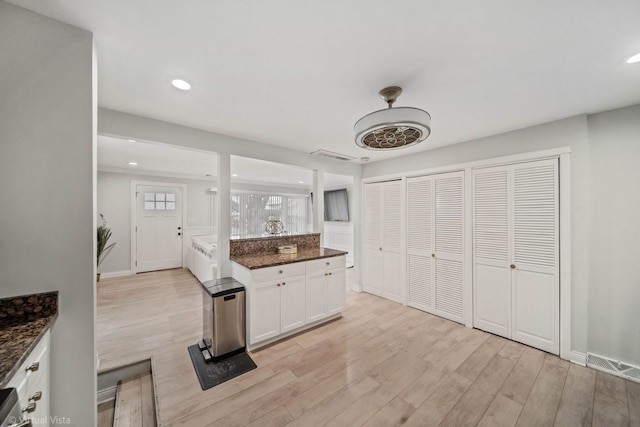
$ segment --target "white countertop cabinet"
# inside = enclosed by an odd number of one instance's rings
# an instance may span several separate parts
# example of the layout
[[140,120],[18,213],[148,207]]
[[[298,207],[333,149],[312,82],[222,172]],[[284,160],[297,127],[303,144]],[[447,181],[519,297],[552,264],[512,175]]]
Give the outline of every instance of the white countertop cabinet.
[[21,366],[7,384],[7,388],[16,388],[24,417],[32,419],[34,425],[43,426],[49,426],[49,357],[50,333],[46,332]]
[[346,289],[346,276],[345,272],[346,256],[340,256],[250,270],[236,263],[232,263],[232,276],[245,285],[247,300],[247,333],[249,349],[254,349],[340,316],[345,305]]

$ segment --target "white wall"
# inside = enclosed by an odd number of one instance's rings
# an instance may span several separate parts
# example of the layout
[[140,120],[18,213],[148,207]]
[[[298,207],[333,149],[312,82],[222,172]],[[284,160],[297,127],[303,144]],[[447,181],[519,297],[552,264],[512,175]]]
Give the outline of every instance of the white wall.
[[152,141],[203,150],[224,153],[297,166],[339,174],[359,177],[361,169],[358,163],[329,159],[286,148],[196,129],[112,110],[99,108],[99,133],[104,135],[131,138],[141,141]]
[[591,249],[590,266],[588,337],[589,351],[640,366],[640,317],[639,313],[640,291],[640,205],[640,104],[632,107],[606,112],[589,116],[589,140],[591,151],[590,185],[592,189],[591,208],[591,227],[588,234]]
[[587,301],[589,277],[589,265],[588,238],[590,230],[589,210],[590,187],[588,182],[589,170],[589,150],[587,134],[587,116],[578,116],[524,129],[392,159],[363,165],[362,178],[375,177],[412,171],[427,169],[473,161],[567,146],[571,147],[571,199],[572,245],[572,300],[571,349],[583,353],[587,350]]
[[108,172],[99,172],[97,182],[98,213],[102,213],[106,218],[113,233],[110,242],[117,242],[115,247],[100,265],[100,272],[106,275],[114,273],[118,274],[131,271],[131,181],[167,182],[187,185],[187,216],[184,222],[185,232],[185,238],[188,238],[188,234],[195,229],[203,230],[209,226],[215,226],[214,218],[209,218],[211,210],[211,196],[205,191],[209,188],[216,186],[216,181],[191,180],[169,177],[127,174]]
[[95,298],[95,230],[93,198],[95,138],[95,75],[92,34],[0,1],[0,173],[2,209],[0,215],[0,269],[1,273],[0,297],[59,290],[59,315],[52,329],[51,354],[51,414],[70,418],[72,426],[84,427],[96,425],[96,388],[94,326]]

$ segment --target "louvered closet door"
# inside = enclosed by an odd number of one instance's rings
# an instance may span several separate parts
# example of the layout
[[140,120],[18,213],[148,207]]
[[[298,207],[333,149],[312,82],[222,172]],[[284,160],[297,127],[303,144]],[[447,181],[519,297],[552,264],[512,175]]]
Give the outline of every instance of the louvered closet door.
[[364,185],[364,252],[363,287],[364,291],[378,295],[382,295],[383,267],[382,237],[383,215],[382,205],[383,197],[383,185],[380,183],[371,183]]
[[509,166],[503,166],[476,170],[473,173],[473,209],[474,227],[473,232],[474,276],[473,280],[474,298],[474,327],[509,338],[511,338],[511,283],[510,254],[509,171]]
[[464,272],[464,172],[459,172],[434,175],[434,185],[435,201],[434,205],[435,281],[434,309],[433,313],[457,322],[464,323],[464,294],[463,290]]
[[434,309],[434,273],[432,256],[433,250],[433,180],[431,176],[424,177],[408,178],[407,183],[407,237],[408,305],[432,313]]
[[513,201],[512,291],[512,339],[555,354],[559,354],[559,257],[558,160],[550,160],[512,165]]
[[401,181],[392,181],[383,183],[383,239],[382,243],[383,261],[383,273],[382,294],[384,297],[397,302],[402,302],[402,288],[403,284],[401,281],[401,227],[402,223],[401,196]]

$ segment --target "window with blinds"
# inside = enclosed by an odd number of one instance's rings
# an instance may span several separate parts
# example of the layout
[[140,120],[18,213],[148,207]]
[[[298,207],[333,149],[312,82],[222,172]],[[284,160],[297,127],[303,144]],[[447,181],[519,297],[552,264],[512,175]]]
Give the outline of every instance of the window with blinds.
[[280,220],[283,224],[287,234],[297,234],[309,232],[310,226],[310,214],[309,197],[304,195],[283,195],[259,193],[241,192],[231,194],[231,235],[238,237],[260,236],[265,234],[264,225],[268,220]]

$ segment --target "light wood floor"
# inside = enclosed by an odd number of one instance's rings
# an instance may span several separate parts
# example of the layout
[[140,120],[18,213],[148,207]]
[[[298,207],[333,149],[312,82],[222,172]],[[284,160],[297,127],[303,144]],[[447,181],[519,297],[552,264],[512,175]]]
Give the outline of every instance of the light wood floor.
[[201,390],[186,349],[200,338],[202,326],[200,286],[187,270],[170,270],[102,281],[98,284],[97,343],[101,370],[151,356],[156,360],[160,417],[163,426],[361,426],[427,426],[432,425],[455,426],[472,425],[495,426],[640,426],[640,384],[572,364],[538,350],[439,318],[368,294],[349,292],[344,318],[251,354],[258,369],[206,391]]

